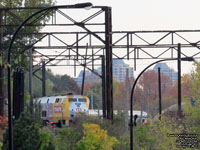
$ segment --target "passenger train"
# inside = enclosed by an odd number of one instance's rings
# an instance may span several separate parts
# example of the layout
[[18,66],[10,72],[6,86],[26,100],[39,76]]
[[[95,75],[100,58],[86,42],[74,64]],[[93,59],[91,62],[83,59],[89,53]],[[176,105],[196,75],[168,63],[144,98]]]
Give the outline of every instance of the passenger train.
[[39,99],[35,99],[35,103],[39,105],[41,109],[41,119],[42,119],[44,124],[50,123],[52,127],[53,126],[56,125],[60,128],[63,124],[64,125],[68,126],[70,122],[74,120],[77,114],[81,112],[86,114],[87,115],[89,111],[89,101],[88,97],[80,95],[67,94],[69,95],[54,96],[38,98]]

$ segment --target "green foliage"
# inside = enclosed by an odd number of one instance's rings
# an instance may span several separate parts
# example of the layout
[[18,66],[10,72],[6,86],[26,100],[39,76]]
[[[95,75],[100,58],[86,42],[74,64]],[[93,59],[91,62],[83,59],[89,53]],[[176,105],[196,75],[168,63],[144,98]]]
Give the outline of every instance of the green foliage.
[[54,136],[50,133],[52,132],[47,129],[47,128],[45,129],[40,129],[39,132],[40,137],[41,141],[41,145],[40,150],[55,150],[55,146],[54,141],[52,136]]
[[[15,39],[15,43],[13,44],[13,48],[11,56],[11,59],[13,63],[18,65],[20,64],[26,67],[28,66],[27,59],[27,53],[22,52],[22,51],[25,47],[25,45],[30,44],[35,40],[40,38],[43,35],[39,35],[27,34],[30,32],[40,32],[38,31],[42,29],[42,26],[26,26],[22,28],[21,28],[19,32],[22,33],[27,33],[25,34],[17,34]],[[9,13],[6,13],[6,17],[4,17],[6,24],[11,25],[15,25],[10,27],[8,26],[3,28],[3,32],[6,33],[3,42],[4,47],[8,47],[10,43],[10,35],[7,33],[14,33],[16,30],[18,26],[16,26],[16,25],[20,25],[24,20],[34,13],[38,9],[23,9],[19,11],[20,10],[12,9],[14,10],[9,10]],[[53,0],[42,0],[38,1],[34,0],[25,0],[27,1],[21,0],[1,0],[0,5],[0,7],[14,8],[15,7],[46,7],[54,5]],[[52,14],[50,13],[43,17],[42,17],[33,23],[38,25],[48,21],[50,17],[48,17]],[[38,16],[34,16],[33,18],[28,21],[28,23],[32,23]],[[6,57],[7,53],[3,53],[5,54],[2,54],[4,62]]]
[[140,146],[140,149],[145,148],[152,147],[153,149],[153,143],[155,142],[154,139],[149,130],[150,129],[145,126],[137,126],[139,127],[135,128],[134,133],[135,137],[134,135],[135,140],[134,141],[136,146],[137,144],[139,148]]
[[3,150],[1,148],[2,146],[2,142],[0,142],[0,150]]
[[113,150],[114,147],[118,144],[118,140],[114,137],[110,136],[107,135],[107,131],[102,129],[100,129],[100,126],[96,124],[83,124],[84,130],[84,135],[81,140],[77,143],[77,150]]
[[[33,84],[32,82],[33,90],[33,97],[42,97],[42,83],[39,79],[34,76],[33,77]],[[46,94],[49,95],[54,95],[54,93],[52,89],[52,85],[50,80],[46,80]],[[29,74],[28,71],[25,75],[25,92],[29,92]],[[36,75],[41,77],[41,73],[39,72],[37,72]]]
[[[33,150],[39,149],[42,150],[46,150],[49,148],[49,150],[51,150],[49,147],[53,144],[52,143],[50,139],[50,133],[43,131],[40,129],[40,125],[37,118],[34,116],[33,116],[26,114],[21,114],[20,118],[17,120],[15,120],[13,130],[13,141],[14,149],[19,150],[28,150],[26,149]],[[4,136],[5,137],[4,139],[3,150],[7,150],[8,148],[8,138],[6,133]]]
[[188,101],[186,102],[184,110],[186,117],[184,118],[186,118],[184,122],[185,128],[185,130],[187,133],[196,134],[198,135],[198,139],[200,142],[200,130],[199,126],[200,122],[200,100],[197,100],[194,107],[192,107],[190,102]]
[[69,127],[68,127],[57,131],[56,134],[56,145],[57,150],[76,150],[76,144],[80,138],[80,133]]
[[118,141],[120,142],[116,145],[115,150],[129,150],[130,148],[130,133],[126,132],[125,133],[121,135]]
[[70,76],[66,75],[61,75],[63,76],[57,75],[56,74],[56,79],[54,76],[54,79],[52,83],[53,83],[53,91],[55,91],[57,93],[61,93],[65,94],[69,92],[78,93],[78,94],[80,93],[80,89],[77,84]]
[[190,77],[192,81],[192,89],[191,87],[192,95],[193,99],[200,99],[200,85],[199,87],[200,83],[200,63],[197,62],[193,65],[195,65],[196,69],[197,70],[193,71]]
[[[101,108],[102,106],[101,107],[102,103],[101,104],[102,96],[102,83],[100,82],[96,82],[92,84],[89,91],[85,94],[89,97],[91,97],[92,93],[93,95],[93,99],[94,101],[93,100],[94,109],[98,109],[98,107]],[[116,106],[120,104],[116,102],[118,101],[115,101],[118,99],[115,97],[119,97],[120,94],[117,95],[118,92],[121,92],[118,87],[122,86],[120,85],[122,84],[116,81],[113,81],[113,88],[114,102],[114,106]],[[115,96],[116,95],[118,96]]]

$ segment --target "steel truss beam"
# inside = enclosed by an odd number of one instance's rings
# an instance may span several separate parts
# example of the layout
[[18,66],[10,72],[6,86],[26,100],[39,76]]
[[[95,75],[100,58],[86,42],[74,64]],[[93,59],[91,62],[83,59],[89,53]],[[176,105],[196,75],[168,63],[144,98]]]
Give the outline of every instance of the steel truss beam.
[[[86,68],[100,77],[103,77],[96,72],[95,73],[94,67],[100,65],[102,56],[105,56],[106,64],[105,70],[106,76],[105,81],[106,87],[106,94],[108,101],[109,112],[107,112],[109,117],[112,118],[112,67],[112,58],[134,60],[134,68],[136,71],[137,60],[142,59],[152,59],[175,58],[177,53],[177,44],[181,42],[181,56],[188,57],[200,58],[200,30],[168,30],[146,31],[112,31],[111,26],[111,8],[102,6],[98,7],[93,7],[92,11],[89,15],[78,21],[73,17],[62,9],[45,12],[29,21],[25,26],[26,29],[33,26],[44,27],[53,27],[57,29],[57,27],[76,27],[73,31],[65,31],[53,32],[56,30],[51,30],[51,32],[28,33],[24,32],[18,33],[18,36],[35,35],[39,36],[39,38],[32,40],[31,38],[31,42],[15,41],[19,47],[12,47],[14,48],[21,49],[21,53],[26,53],[27,49],[33,48],[35,57],[39,56],[45,61],[45,65],[54,66],[61,66],[70,65],[74,66],[75,71],[77,66],[86,66]],[[36,11],[43,8],[41,7],[30,7],[28,8],[0,8],[4,15],[4,22],[0,26],[0,27],[4,29],[15,28],[25,19],[13,12],[18,11],[24,11],[32,9]],[[5,30],[6,32],[3,32],[3,36],[4,40],[7,40],[14,34],[6,31],[10,30]],[[47,23],[38,22],[44,19],[46,15],[49,15],[49,22]],[[13,23],[9,23],[9,17],[16,18],[16,22]],[[65,62],[69,60],[69,64],[64,64],[61,62]],[[88,49],[87,57],[85,55],[86,49]],[[41,69],[41,67],[34,70],[35,72]],[[4,44],[3,49],[7,48]],[[86,63],[82,62],[86,59]],[[61,19],[65,20],[63,23]],[[78,31],[77,26],[80,27]],[[30,44],[23,44],[28,43]]]
[[[28,38],[32,34],[23,32],[17,34],[17,36],[21,36],[28,41],[19,40],[23,38],[18,38],[18,40],[14,41],[18,47],[13,47],[20,51],[24,54],[27,50],[32,49],[39,50],[38,48],[36,49],[35,47],[38,43],[48,37],[48,47],[53,47],[51,40],[52,37],[64,45],[64,49],[60,51],[58,50],[58,55],[53,58],[46,53],[39,51],[36,53],[44,57],[43,68],[47,65],[57,65],[63,60],[62,56],[65,55],[70,56],[68,60],[72,60],[72,56],[76,54],[76,59],[73,58],[74,64],[74,70],[76,70],[76,66],[82,66],[93,72],[95,74],[100,77],[103,75],[99,75],[94,69],[94,66],[99,64],[93,63],[97,60],[99,60],[99,56],[105,55],[104,52],[96,58],[93,48],[91,53],[84,57],[79,50],[79,42],[87,36],[87,34],[96,38],[97,42],[98,41],[107,47],[105,51],[109,51],[109,56],[106,55],[106,58],[109,58],[109,62],[107,61],[107,65],[111,66],[112,61],[111,61],[110,57],[112,57],[112,53],[110,53],[112,43],[110,39],[111,39],[111,31],[109,27],[111,27],[111,8],[109,7],[99,6],[101,7],[92,7],[94,11],[85,17],[80,17],[82,20],[77,21],[77,19],[75,19],[66,12],[65,8],[56,9],[56,10],[47,9],[47,11],[43,11],[40,15],[30,15],[35,16],[25,22],[27,23],[22,26],[25,28],[34,27],[36,26],[41,27],[45,26],[46,27],[52,26],[54,27],[58,26],[69,27],[78,27],[82,30],[88,32],[84,37],[80,37],[76,33],[76,42],[70,45],[66,42],[66,38],[65,40],[61,39],[53,34],[48,34],[50,35],[44,34],[38,37],[41,38],[34,39],[26,38],[26,34]],[[22,11],[33,9],[37,12],[44,8],[39,7],[31,8],[1,8],[0,11],[3,11],[4,15],[4,22],[0,27],[6,30],[3,33],[3,38],[7,41],[11,38],[13,33],[8,33],[9,30],[14,31],[20,25],[23,20],[24,23],[25,18],[20,17],[23,15],[17,15]],[[110,102],[110,105],[112,105],[112,85],[109,85],[106,89],[106,95],[109,95],[108,101]],[[97,34],[90,27],[92,26],[101,26],[99,31],[104,31],[104,35],[101,37]],[[107,71],[107,77],[105,82],[110,82],[112,79],[112,69],[111,72],[111,74],[107,67],[106,73]],[[101,14],[101,19],[104,19],[100,22],[92,21]],[[40,22],[48,17],[50,21],[48,23]],[[91,66],[87,61],[89,60],[92,63],[92,69],[87,66]],[[112,112],[111,107],[107,108],[107,112]],[[34,73],[42,68],[40,67],[36,69],[32,72]],[[112,119],[113,117],[111,113],[107,119]],[[9,20],[13,20],[14,18],[16,21],[9,22]],[[102,97],[103,102],[107,97]],[[81,62],[84,58],[85,62],[84,64]],[[58,19],[56,18],[62,17],[62,19]],[[29,43],[29,45],[23,44],[25,43]],[[83,44],[88,43],[87,41]],[[6,49],[8,47],[3,47]],[[38,35],[41,33],[37,33]],[[110,45],[109,47],[106,45]],[[65,53],[68,52],[68,54]]]

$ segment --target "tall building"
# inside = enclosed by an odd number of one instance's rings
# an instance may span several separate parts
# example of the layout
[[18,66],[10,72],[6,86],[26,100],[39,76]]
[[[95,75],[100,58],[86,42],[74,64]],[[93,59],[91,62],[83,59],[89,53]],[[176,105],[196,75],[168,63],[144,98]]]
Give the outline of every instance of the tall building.
[[[134,74],[133,67],[129,67],[129,65],[125,64],[123,60],[119,59],[115,59],[114,57],[113,62],[113,79],[119,82],[124,82],[124,81],[126,77],[126,68],[130,69],[129,70],[129,78],[134,77]],[[97,76],[89,71],[86,71],[85,74],[85,83],[91,82],[90,83],[101,81],[101,79]],[[80,75],[76,78],[73,79],[78,83],[76,84],[80,85],[82,84],[83,71],[82,71],[78,74]],[[100,74],[101,74],[101,67],[100,67],[95,70]]]
[[178,76],[177,72],[173,71],[175,70],[171,68],[165,63],[158,63],[154,66],[153,70],[156,72],[158,72],[158,68],[160,67],[161,69],[161,73],[168,76],[171,80],[173,84],[175,84],[178,78]]
[[[83,82],[87,83],[91,83],[101,81],[101,79],[97,76],[91,72],[86,70],[85,73],[85,81]],[[74,78],[74,79],[80,87],[82,85],[83,75],[83,69],[79,74],[77,78]]]
[[129,78],[132,77],[134,77],[134,74],[133,67],[129,67],[129,65],[125,64],[123,60],[121,59],[115,59],[114,57],[113,62],[113,78],[118,81],[120,82],[124,82],[124,81],[126,77],[126,70],[128,67],[129,71]]

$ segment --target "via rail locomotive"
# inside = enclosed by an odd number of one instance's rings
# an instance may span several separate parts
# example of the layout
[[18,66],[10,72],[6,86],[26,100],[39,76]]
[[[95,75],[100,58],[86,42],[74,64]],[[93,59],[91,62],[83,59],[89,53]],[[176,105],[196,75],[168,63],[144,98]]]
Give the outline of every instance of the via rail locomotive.
[[68,95],[60,96],[56,96],[44,97],[36,99],[36,104],[39,104],[41,109],[41,119],[42,119],[44,124],[50,123],[53,127],[53,125],[58,125],[56,126],[60,127],[63,125],[69,126],[69,122],[70,122],[74,120],[77,114],[81,112],[86,114],[87,115],[88,115],[89,109],[89,101],[88,97],[80,95],[74,95],[70,94]]

